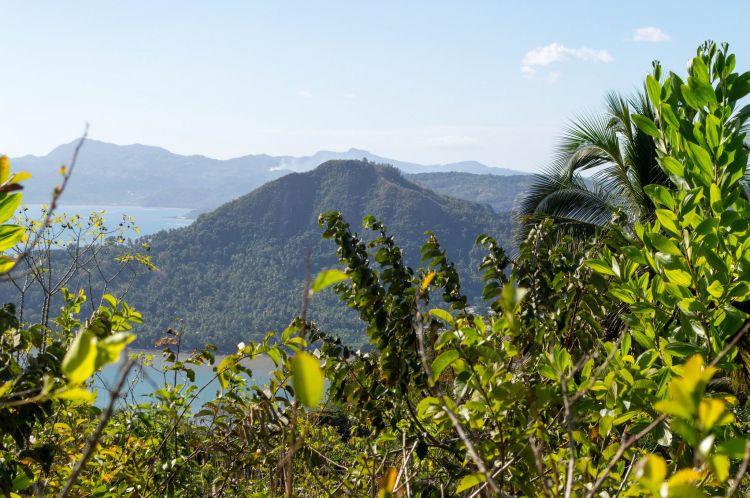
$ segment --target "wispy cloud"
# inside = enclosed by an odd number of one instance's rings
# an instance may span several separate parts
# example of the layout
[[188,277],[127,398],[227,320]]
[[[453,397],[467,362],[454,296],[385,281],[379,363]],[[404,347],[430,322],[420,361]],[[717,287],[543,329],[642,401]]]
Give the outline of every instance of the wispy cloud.
[[632,40],[636,42],[661,42],[670,40],[671,36],[659,28],[653,26],[639,27],[633,32]]
[[297,96],[303,98],[310,98],[312,97],[312,93],[310,91],[304,90],[300,90],[297,92]]
[[346,93],[342,96],[346,99],[351,100],[357,99],[358,97],[356,94],[352,93]]
[[[611,63],[615,59],[607,50],[601,49],[594,49],[586,47],[576,48],[572,48],[556,43],[552,43],[545,46],[537,47],[527,52],[524,56],[521,62],[521,72],[524,77],[529,78],[533,77],[537,72],[539,67],[546,67],[552,64],[564,62],[571,60],[578,60],[592,62]],[[547,81],[552,83],[559,79],[561,72],[551,72],[547,77]]]

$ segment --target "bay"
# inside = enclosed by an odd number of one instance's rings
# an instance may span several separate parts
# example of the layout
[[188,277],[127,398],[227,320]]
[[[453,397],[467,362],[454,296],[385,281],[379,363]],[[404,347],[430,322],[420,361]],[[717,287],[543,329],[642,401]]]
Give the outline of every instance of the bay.
[[[184,372],[165,371],[164,368],[172,365],[164,359],[161,350],[142,351],[141,349],[123,353],[119,362],[105,366],[95,377],[92,388],[98,392],[95,405],[101,408],[108,404],[110,397],[110,391],[115,385],[123,365],[131,353],[136,354],[137,362],[129,373],[127,382],[123,391],[128,404],[148,403],[155,399],[151,394],[167,385],[182,385],[184,390],[189,384],[194,384],[200,391],[191,407],[193,411],[197,411],[201,405],[216,398],[220,391],[220,386],[213,368],[221,362],[224,357],[217,354],[214,365],[188,365],[195,372],[195,380],[191,383]],[[251,360],[245,360],[241,363],[252,371],[252,376],[244,379],[248,385],[264,385],[268,383],[270,372],[276,367],[270,358],[264,356]],[[183,361],[189,357],[186,353],[179,358]]]
[[[191,224],[194,220],[188,217],[193,208],[152,207],[107,205],[59,205],[57,214],[65,214],[69,216],[78,215],[85,221],[92,212],[102,213],[105,225],[112,230],[123,220],[123,216],[133,217],[135,224],[141,233],[131,232],[125,234],[126,238],[136,238],[142,235],[148,235],[163,230],[185,227]],[[43,204],[27,204],[26,216],[38,220],[42,219],[42,212]]]

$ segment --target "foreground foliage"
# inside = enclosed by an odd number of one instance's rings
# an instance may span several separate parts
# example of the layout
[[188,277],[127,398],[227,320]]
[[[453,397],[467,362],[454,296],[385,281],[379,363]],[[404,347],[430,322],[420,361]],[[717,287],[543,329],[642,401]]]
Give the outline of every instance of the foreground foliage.
[[[364,219],[365,236],[354,232],[338,211],[319,216],[324,237],[336,245],[339,267],[321,273],[307,286],[299,316],[284,330],[258,341],[238,344],[236,353],[217,359],[211,347],[184,354],[181,332],[171,330],[160,342],[167,364],[162,383],[147,402],[133,400],[131,388],[111,390],[126,396],[116,411],[91,407],[83,382],[103,363],[114,359],[125,329],[141,316],[113,296],[87,321],[80,319],[82,295],[66,292],[66,303],[53,328],[38,331],[56,354],[38,371],[39,338],[8,314],[3,348],[19,367],[2,372],[10,386],[0,399],[5,495],[169,496],[726,496],[750,491],[746,348],[750,323],[745,304],[750,300],[750,206],[742,182],[747,164],[744,122],[750,108],[737,104],[750,90],[750,73],[734,73],[735,57],[724,48],[707,42],[691,61],[686,80],[655,65],[645,84],[653,114],[629,116],[641,132],[653,138],[657,163],[672,184],[643,187],[655,209],[653,217],[626,224],[621,216],[588,239],[561,236],[549,219],[532,227],[512,263],[490,235],[476,239],[486,254],[481,264],[487,313],[472,307],[447,252],[430,232],[421,251],[421,267],[412,268],[384,224],[372,216]],[[371,350],[355,350],[308,318],[306,307],[331,289],[365,324]],[[272,363],[267,382],[254,383],[253,370],[261,359]],[[197,384],[196,368],[214,364],[211,380]],[[16,390],[21,379],[39,383],[36,391]],[[201,403],[201,392],[216,389],[217,397]],[[12,423],[24,425],[21,433],[6,429]]]

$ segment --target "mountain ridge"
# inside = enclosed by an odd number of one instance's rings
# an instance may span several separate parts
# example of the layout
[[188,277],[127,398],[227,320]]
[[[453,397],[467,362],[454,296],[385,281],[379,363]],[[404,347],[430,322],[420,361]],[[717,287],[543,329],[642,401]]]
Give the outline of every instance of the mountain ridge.
[[[240,196],[267,182],[294,171],[302,172],[311,170],[327,160],[344,159],[366,159],[372,162],[390,164],[407,173],[435,171],[464,170],[475,173],[480,172],[501,176],[520,172],[487,166],[475,161],[469,161],[439,165],[424,165],[391,159],[353,148],[343,152],[321,151],[309,156],[273,156],[266,154],[246,155],[228,159],[215,159],[201,154],[187,155],[176,154],[162,147],[139,144],[120,145],[89,139],[84,144],[64,199],[68,204],[91,204],[175,207],[209,210]],[[27,155],[12,159],[15,169],[30,171],[34,177],[30,180],[26,201],[30,203],[46,202],[53,188],[60,180],[58,169],[61,164],[68,164],[78,141],[54,147],[46,156]]]

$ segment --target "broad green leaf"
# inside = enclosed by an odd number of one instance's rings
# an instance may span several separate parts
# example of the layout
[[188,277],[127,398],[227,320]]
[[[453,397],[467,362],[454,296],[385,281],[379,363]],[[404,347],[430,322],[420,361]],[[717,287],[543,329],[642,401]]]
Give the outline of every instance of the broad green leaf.
[[712,177],[714,167],[709,153],[701,146],[692,142],[688,142],[688,149],[691,158],[695,164],[699,166],[702,171],[710,177]]
[[637,114],[632,114],[631,117],[634,122],[639,129],[645,133],[655,138],[660,138],[660,132],[658,128],[653,121],[649,118],[645,116]]
[[710,431],[715,425],[723,425],[722,422],[726,423],[726,419],[722,416],[725,410],[725,406],[724,402],[718,399],[702,399],[699,405],[699,420],[702,426],[706,431]]
[[707,288],[707,292],[714,297],[718,299],[722,296],[724,292],[724,288],[718,280],[714,280]]
[[613,270],[608,264],[601,260],[597,259],[591,259],[586,261],[586,265],[596,272],[602,274],[612,276],[616,276],[616,274]]
[[671,211],[664,209],[657,209],[655,213],[658,220],[664,228],[673,234],[678,236],[681,234],[678,226],[677,225],[678,220],[676,215]]
[[87,330],[83,330],[74,338],[62,362],[62,371],[71,384],[82,384],[94,373],[95,369],[97,354],[97,337],[91,332]]
[[346,273],[338,269],[330,269],[321,272],[317,275],[311,287],[310,292],[315,293],[319,292],[332,285],[350,278]]
[[318,359],[303,351],[297,352],[292,361],[292,384],[294,389],[295,397],[305,406],[309,408],[313,408],[318,405],[322,397],[324,388],[324,377]]
[[96,398],[97,394],[81,387],[74,387],[70,388],[64,388],[58,391],[51,393],[51,398],[73,401],[82,401],[86,403],[92,403]]
[[681,162],[674,158],[670,156],[666,156],[659,159],[659,162],[664,169],[670,174],[676,177],[684,177],[684,166]]
[[654,485],[660,485],[666,477],[667,473],[667,467],[663,458],[657,455],[650,454],[640,462],[638,475],[640,479]]
[[441,373],[456,360],[459,358],[459,353],[456,349],[451,349],[443,352],[439,355],[433,360],[431,368],[433,377],[436,381],[440,377]]
[[449,324],[453,324],[454,322],[452,315],[448,312],[440,308],[437,308],[429,310],[429,314]]
[[670,255],[676,256],[680,256],[681,252],[676,244],[673,240],[662,235],[658,233],[647,233],[647,239],[656,250]]
[[18,209],[22,201],[22,195],[18,193],[13,193],[0,198],[0,223],[3,223],[10,219],[14,216]]
[[675,208],[675,203],[673,195],[668,189],[660,185],[652,184],[643,188],[646,193],[656,205],[665,207],[671,210]]
[[487,478],[481,472],[477,472],[463,477],[459,483],[456,489],[456,493],[460,493],[466,490],[474,487],[485,482]]
[[743,438],[733,438],[724,441],[716,446],[716,452],[727,455],[734,459],[741,459],[745,455],[746,447],[750,442]]
[[713,182],[710,187],[709,196],[710,203],[712,210],[716,213],[721,213],[723,210],[722,193],[718,186]]
[[25,233],[25,228],[17,225],[2,225],[0,228],[0,251],[6,250],[14,246],[21,241]]
[[727,480],[729,476],[730,472],[730,468],[731,464],[729,458],[725,455],[718,454],[711,457],[709,461],[711,467],[714,474],[719,481],[719,482],[723,482]]
[[124,332],[117,332],[97,342],[98,354],[96,368],[99,368],[104,365],[111,363],[117,362],[123,349],[136,338],[135,334]]
[[646,79],[646,84],[647,92],[652,104],[656,107],[661,101],[661,86],[659,82],[653,76],[649,74]]

